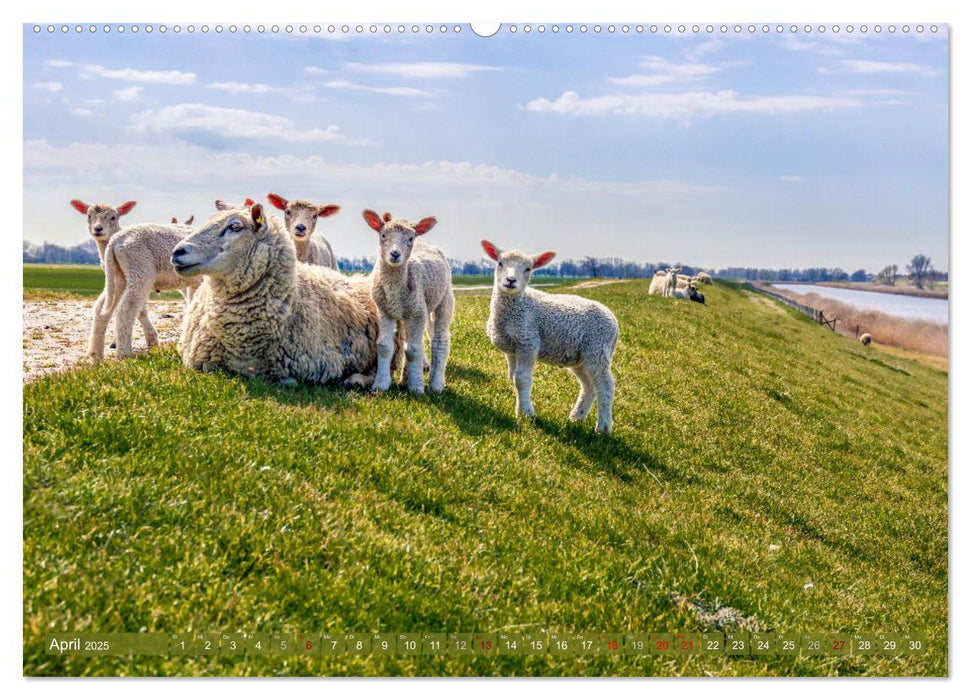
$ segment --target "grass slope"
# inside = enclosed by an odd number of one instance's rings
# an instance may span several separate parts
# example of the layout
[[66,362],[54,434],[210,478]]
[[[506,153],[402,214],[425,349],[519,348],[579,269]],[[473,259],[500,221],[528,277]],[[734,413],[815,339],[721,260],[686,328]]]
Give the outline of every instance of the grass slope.
[[[259,380],[183,371],[173,348],[40,380],[24,387],[24,674],[180,674],[721,675],[947,674],[947,373],[864,348],[775,303],[726,284],[705,288],[708,307],[647,295],[648,280],[582,290],[615,310],[623,329],[613,368],[618,379],[614,434],[606,437],[566,420],[578,387],[567,371],[540,366],[534,383],[535,423],[516,421],[503,358],[484,337],[488,296],[459,298],[446,393],[416,399],[399,390],[377,397],[330,388],[283,389]],[[669,599],[671,593],[722,601],[772,630],[927,633],[930,655],[892,658],[731,658],[599,657],[255,659],[123,658],[89,659],[44,656],[41,636],[48,631],[392,631],[694,631],[700,623]]]

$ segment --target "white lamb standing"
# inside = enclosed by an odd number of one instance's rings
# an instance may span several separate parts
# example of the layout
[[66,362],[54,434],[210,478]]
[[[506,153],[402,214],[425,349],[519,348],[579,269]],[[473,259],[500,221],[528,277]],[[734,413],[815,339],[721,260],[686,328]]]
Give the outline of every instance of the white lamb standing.
[[619,336],[619,325],[613,313],[601,303],[574,295],[545,293],[528,287],[533,271],[549,263],[556,255],[551,251],[532,256],[518,251],[503,251],[484,239],[481,244],[487,255],[497,262],[489,318],[485,329],[494,346],[506,355],[509,377],[516,389],[516,413],[532,417],[535,413],[530,397],[534,367],[537,360],[570,369],[580,383],[580,394],[569,418],[580,422],[589,414],[595,401],[597,405],[597,432],[609,433],[612,428],[612,408],[615,380],[610,367]]
[[330,244],[322,235],[314,235],[317,219],[332,216],[341,209],[336,205],[318,205],[306,200],[287,200],[278,194],[270,193],[266,199],[274,206],[285,213],[285,227],[293,238],[296,248],[298,260],[307,264],[323,266],[336,270],[338,269],[337,261]]
[[677,268],[667,268],[667,272],[663,296],[668,297],[674,297],[677,286],[677,277],[682,268],[679,267]]
[[209,221],[177,245],[171,255],[171,263],[183,278],[204,280],[186,310],[179,346],[185,367],[203,371],[221,369],[247,376],[261,376],[291,386],[299,381],[320,384],[342,379],[346,385],[365,387],[372,384],[377,363],[378,322],[376,308],[370,297],[369,280],[366,276],[348,277],[327,268],[298,263],[293,239],[278,220],[267,216],[259,203],[251,207],[218,211]]
[[426,217],[415,223],[402,219],[394,219],[386,212],[383,218],[370,209],[361,212],[368,226],[379,234],[379,255],[371,276],[371,296],[377,306],[379,319],[378,369],[372,390],[385,391],[392,385],[391,367],[396,329],[407,335],[405,371],[409,390],[416,393],[424,392],[424,337],[427,324],[431,329],[431,358],[429,376],[429,390],[435,393],[441,392],[445,385],[445,371],[450,348],[450,326],[454,313],[455,302],[451,282],[451,267],[441,250],[418,239],[436,225],[435,217]]
[[98,246],[101,263],[105,273],[105,287],[94,306],[92,330],[89,339],[88,356],[98,361],[104,357],[105,335],[109,321],[116,312],[116,354],[120,359],[132,355],[132,335],[136,315],[142,325],[148,346],[152,347],[158,344],[158,335],[148,316],[147,301],[151,291],[179,289],[188,301],[197,282],[187,282],[176,275],[169,262],[172,247],[192,229],[187,226],[176,224],[140,224],[120,229],[118,218],[131,211],[137,203],[130,201],[116,209],[106,204],[86,205],[79,200],[72,200],[72,207],[88,215],[89,229]]

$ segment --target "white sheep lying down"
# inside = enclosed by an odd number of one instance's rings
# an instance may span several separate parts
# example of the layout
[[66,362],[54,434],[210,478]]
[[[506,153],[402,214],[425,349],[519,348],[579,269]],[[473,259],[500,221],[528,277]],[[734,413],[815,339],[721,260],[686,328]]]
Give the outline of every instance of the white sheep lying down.
[[516,389],[516,412],[530,417],[536,415],[530,397],[534,367],[537,360],[571,370],[582,388],[569,418],[579,421],[586,417],[597,401],[597,431],[607,433],[612,429],[612,406],[615,382],[611,369],[612,357],[619,339],[619,325],[613,314],[604,304],[575,295],[545,293],[528,287],[532,271],[549,263],[556,256],[552,251],[533,256],[517,251],[503,251],[488,241],[482,241],[483,248],[488,256],[497,262],[487,332],[494,346],[506,355],[509,377]]
[[259,203],[251,207],[218,212],[193,234],[184,239],[172,253],[172,263],[178,273],[187,279],[204,274],[204,280],[190,303],[184,319],[179,347],[185,367],[200,370],[222,369],[248,376],[261,376],[290,385],[298,381],[321,384],[337,380],[356,386],[371,386],[377,362],[377,313],[370,298],[368,277],[348,277],[327,268],[297,263],[294,241],[278,220],[267,216]]

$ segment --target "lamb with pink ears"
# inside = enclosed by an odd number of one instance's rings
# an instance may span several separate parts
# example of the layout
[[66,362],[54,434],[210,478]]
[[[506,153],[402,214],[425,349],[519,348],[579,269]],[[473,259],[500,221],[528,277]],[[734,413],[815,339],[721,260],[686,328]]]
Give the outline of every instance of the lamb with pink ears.
[[329,243],[322,235],[313,236],[317,219],[332,216],[341,209],[336,205],[318,205],[306,200],[287,200],[278,194],[270,193],[266,198],[273,206],[285,213],[285,227],[290,234],[296,247],[298,261],[313,265],[318,265],[338,270],[337,260]]
[[429,390],[435,393],[441,392],[445,385],[445,372],[450,346],[450,326],[454,313],[455,302],[451,282],[451,267],[441,250],[420,240],[438,221],[432,216],[415,223],[402,219],[392,219],[390,213],[385,213],[383,218],[370,209],[361,212],[369,227],[380,234],[379,255],[371,276],[371,297],[378,309],[378,368],[372,390],[385,392],[391,385],[391,366],[395,348],[395,331],[398,326],[407,334],[405,374],[409,390],[416,393],[424,393],[423,367],[425,363],[424,340],[426,325],[431,324],[431,359],[429,375]]
[[530,396],[536,360],[570,369],[580,383],[580,393],[570,418],[582,422],[597,401],[597,432],[609,433],[612,428],[612,406],[615,383],[611,370],[612,357],[619,339],[619,325],[613,314],[604,304],[575,295],[547,293],[528,287],[532,272],[553,260],[555,253],[547,252],[531,256],[519,251],[504,251],[484,239],[481,244],[487,255],[497,262],[489,318],[485,329],[494,346],[507,356],[508,375],[516,390],[516,413],[531,417],[535,415]]

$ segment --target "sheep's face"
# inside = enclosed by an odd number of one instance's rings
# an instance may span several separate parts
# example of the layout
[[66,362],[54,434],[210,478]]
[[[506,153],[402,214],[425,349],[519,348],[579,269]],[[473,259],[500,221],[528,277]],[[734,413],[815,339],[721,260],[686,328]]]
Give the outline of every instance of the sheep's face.
[[89,234],[97,241],[108,241],[121,227],[119,220],[121,216],[125,215],[135,206],[136,202],[130,201],[116,208],[104,203],[89,206],[78,200],[72,200],[71,205],[78,211],[87,216]]
[[245,266],[255,245],[268,233],[268,222],[261,206],[257,204],[249,212],[245,209],[231,209],[216,214],[204,225],[180,242],[173,252],[171,262],[177,273],[185,278],[203,274],[218,277],[228,277]]
[[379,261],[392,268],[397,268],[405,265],[408,261],[412,252],[416,238],[430,230],[438,221],[433,217],[427,217],[416,223],[412,223],[402,219],[392,219],[390,213],[385,213],[383,218],[370,210],[364,210],[363,216],[368,225],[379,234]]
[[284,212],[285,227],[296,242],[305,241],[313,234],[318,218],[331,216],[339,211],[340,207],[336,205],[318,205],[305,200],[287,200],[279,195],[270,193],[267,197],[268,201],[276,207]]
[[550,251],[531,256],[517,250],[509,251],[503,251],[488,241],[482,241],[483,248],[489,257],[497,262],[494,274],[494,287],[501,294],[512,296],[521,294],[528,286],[534,270],[547,264],[555,257],[555,253]]

